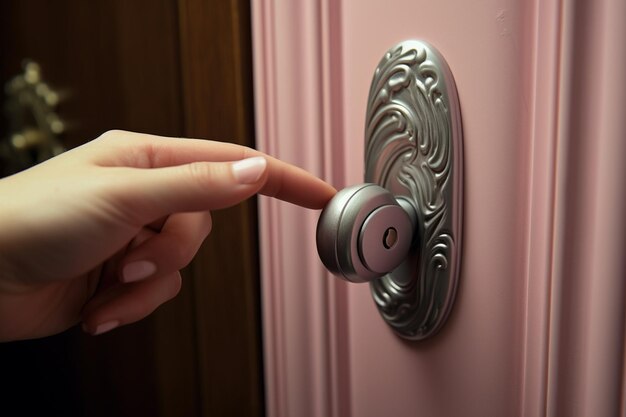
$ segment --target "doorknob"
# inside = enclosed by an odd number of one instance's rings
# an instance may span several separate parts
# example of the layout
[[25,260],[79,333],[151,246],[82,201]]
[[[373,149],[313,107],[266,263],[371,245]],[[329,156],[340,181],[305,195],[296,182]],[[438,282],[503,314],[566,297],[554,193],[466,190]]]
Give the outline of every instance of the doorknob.
[[415,228],[417,221],[415,209],[409,201],[401,197],[397,199],[387,190],[375,184],[361,184],[340,190],[323,211],[318,222],[317,234],[317,246],[321,260],[330,271],[351,282],[366,282],[383,276],[397,267],[407,256],[413,242]]
[[365,183],[343,189],[330,201],[320,215],[316,236],[318,252],[323,263],[331,272],[351,282],[369,282],[374,301],[382,317],[399,336],[413,340],[420,340],[434,335],[445,323],[455,299],[459,276],[462,238],[462,131],[459,101],[452,73],[443,57],[434,47],[423,41],[409,40],[394,46],[384,55],[374,73],[367,104],[365,134]]

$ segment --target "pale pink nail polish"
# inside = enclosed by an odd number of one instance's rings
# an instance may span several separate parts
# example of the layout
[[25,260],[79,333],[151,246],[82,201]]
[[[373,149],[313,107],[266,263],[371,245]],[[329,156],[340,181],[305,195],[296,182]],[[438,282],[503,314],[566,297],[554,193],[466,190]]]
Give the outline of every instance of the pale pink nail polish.
[[109,331],[119,326],[120,322],[117,320],[113,320],[101,324],[96,327],[96,329],[93,333],[93,335],[99,335]]
[[260,157],[254,157],[238,161],[232,164],[232,171],[235,178],[240,184],[252,184],[258,181],[261,177],[266,169],[267,163],[266,158],[258,156]]
[[128,264],[123,268],[122,275],[122,280],[127,283],[141,280],[146,278],[150,276],[155,273],[157,268],[155,264],[149,261],[136,261]]

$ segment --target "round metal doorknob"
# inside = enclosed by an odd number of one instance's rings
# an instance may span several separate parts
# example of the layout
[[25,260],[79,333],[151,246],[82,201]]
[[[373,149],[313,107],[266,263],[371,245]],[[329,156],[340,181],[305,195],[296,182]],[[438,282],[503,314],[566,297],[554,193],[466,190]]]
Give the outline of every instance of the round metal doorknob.
[[403,197],[397,199],[387,190],[379,185],[366,183],[357,185],[343,189],[329,202],[322,212],[318,221],[316,238],[319,255],[326,268],[335,274],[351,282],[367,282],[383,276],[392,271],[405,260],[414,240],[417,215],[411,203]]

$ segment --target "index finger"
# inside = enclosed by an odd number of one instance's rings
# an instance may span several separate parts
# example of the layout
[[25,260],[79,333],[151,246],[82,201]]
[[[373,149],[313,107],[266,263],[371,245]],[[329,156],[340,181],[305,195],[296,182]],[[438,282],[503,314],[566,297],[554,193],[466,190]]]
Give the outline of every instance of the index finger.
[[326,204],[337,192],[335,188],[317,177],[300,168],[269,156],[264,155],[268,162],[267,173],[267,180],[260,191],[261,194],[287,201],[300,206],[316,209],[323,208]]
[[263,156],[267,159],[266,181],[259,193],[305,207],[317,209],[322,208],[336,192],[335,188],[312,174],[296,166],[270,156],[262,152],[240,145],[222,142],[199,139],[173,138],[129,132],[119,131],[109,133],[110,140],[119,141],[119,146],[132,148],[124,152],[103,153],[99,154],[99,162],[105,165],[144,168],[157,168],[181,165],[197,162],[224,162],[235,161],[255,156]]

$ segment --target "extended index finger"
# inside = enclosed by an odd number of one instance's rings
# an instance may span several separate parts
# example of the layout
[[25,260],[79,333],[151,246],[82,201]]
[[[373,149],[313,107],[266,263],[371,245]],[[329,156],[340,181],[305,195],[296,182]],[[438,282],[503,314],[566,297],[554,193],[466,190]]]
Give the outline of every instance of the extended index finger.
[[273,197],[305,207],[318,209],[323,208],[330,199],[335,195],[336,191],[332,186],[302,169],[295,166],[276,159],[272,157],[266,156],[268,163],[267,180],[260,193],[268,196]]
[[268,163],[265,183],[259,193],[310,208],[321,209],[336,192],[335,188],[308,172],[296,166],[270,156],[262,152],[240,145],[222,142],[199,139],[173,138],[130,132],[119,131],[107,133],[113,141],[119,141],[119,146],[130,147],[127,152],[115,152],[113,159],[111,153],[103,163],[112,165],[142,168],[156,168],[181,165],[196,162],[222,162],[235,161],[255,156],[264,156]]

